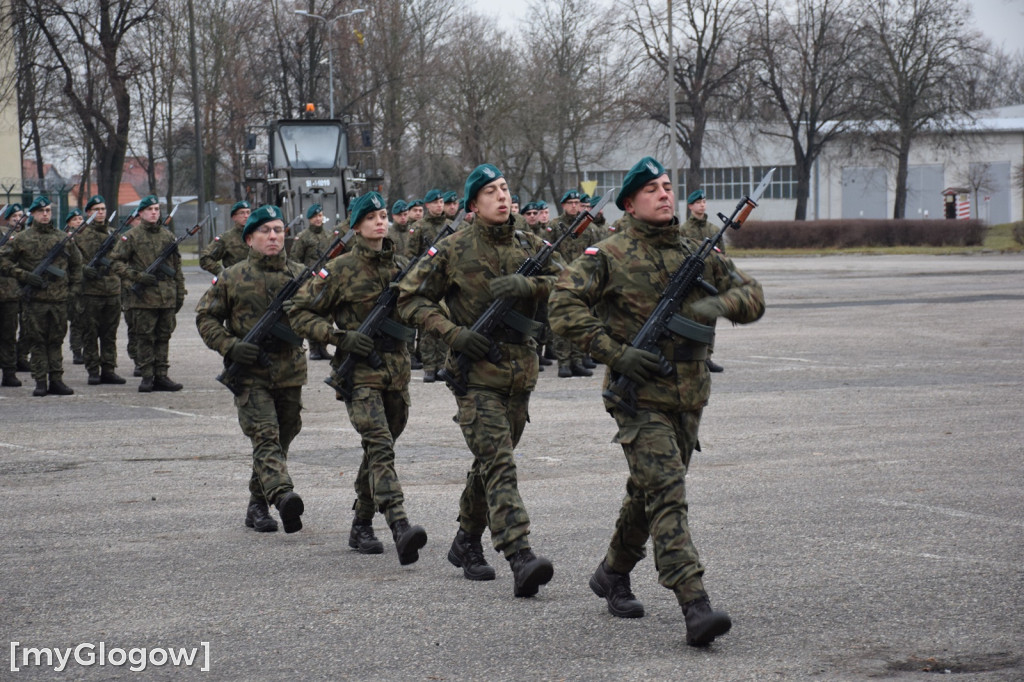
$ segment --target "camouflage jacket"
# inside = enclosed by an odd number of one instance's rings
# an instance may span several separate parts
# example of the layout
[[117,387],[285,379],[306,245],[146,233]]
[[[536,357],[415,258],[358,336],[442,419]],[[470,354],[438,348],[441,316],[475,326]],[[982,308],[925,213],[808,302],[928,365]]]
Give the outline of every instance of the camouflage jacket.
[[294,241],[288,256],[293,260],[307,266],[312,266],[327,249],[336,237],[338,233],[333,230],[327,230],[322,226],[309,225]]
[[387,237],[391,239],[394,245],[394,251],[398,254],[405,254],[407,249],[408,243],[410,236],[410,226],[407,222],[405,225],[399,225],[395,223],[391,223]]
[[[126,285],[137,282],[139,277],[158,257],[165,247],[176,240],[171,232],[157,223],[147,223],[143,221],[124,233],[110,253],[111,269]],[[173,277],[159,276],[156,284],[143,287],[139,295],[129,290],[126,294],[126,309],[145,309],[178,308],[184,300],[186,292],[180,254],[176,251],[164,264],[175,273]]]
[[[386,289],[396,273],[407,265],[406,258],[396,254],[393,242],[385,237],[381,251],[372,250],[361,237],[356,236],[349,251],[329,262],[325,267],[327,274],[312,279],[296,296],[289,316],[293,327],[297,333],[321,343],[334,343],[332,335],[336,328],[342,330],[356,330],[371,311],[382,291]],[[374,369],[364,362],[357,362],[352,377],[353,386],[380,390],[407,391],[411,376],[409,353],[405,342],[386,335],[376,341],[377,350],[384,363],[380,368]],[[337,368],[344,359],[345,353],[336,353],[332,365]],[[393,310],[389,318],[400,324],[398,313]]]
[[[0,273],[17,279],[18,297],[20,297],[24,286],[22,280],[25,275],[32,272],[42,261],[53,247],[63,239],[65,235],[51,223],[45,224],[33,222],[31,227],[24,230],[11,238],[0,253]],[[57,277],[52,274],[42,275],[49,282],[45,288],[33,290],[32,301],[53,303],[67,301],[70,295],[80,287],[82,262],[80,251],[69,241],[63,250],[52,263],[54,267],[64,272],[63,276]]]
[[[574,239],[570,238],[563,241],[558,251],[565,263],[570,263],[576,260],[586,248],[598,242],[603,236],[592,222],[580,236]],[[560,214],[556,219],[551,221],[545,230],[545,239],[550,242],[555,240],[570,226],[574,219]]]
[[[626,215],[620,232],[590,248],[559,277],[549,303],[549,319],[555,333],[570,338],[589,350],[594,359],[610,366],[619,358],[654,309],[671,276],[688,256],[698,249],[700,243],[680,237],[678,221],[667,227],[657,228]],[[637,390],[637,404],[639,408],[671,412],[696,410],[705,405],[709,397],[711,384],[707,368],[702,360],[675,361],[675,376],[655,377]],[[748,323],[760,319],[765,309],[763,290],[757,282],[736,268],[729,258],[713,252],[705,264],[704,279],[719,290],[719,296],[726,307],[725,317],[736,323]],[[683,354],[680,350],[699,349],[703,345],[674,334],[662,342],[662,354],[670,360]],[[689,304],[708,295],[697,287],[689,295],[678,312],[690,319]],[[695,319],[699,324],[711,325],[715,320]],[[607,387],[611,372],[609,368],[604,378]]]
[[[95,221],[76,237],[75,242],[81,252],[83,265],[88,264],[109,234],[111,230],[104,220],[103,224]],[[101,276],[97,279],[91,279],[83,276],[81,294],[95,296],[119,296],[121,292],[121,285],[120,278],[111,272],[109,267],[99,267],[98,269]],[[108,261],[112,250],[107,255]]]
[[708,224],[707,215],[703,218],[699,219],[692,215],[690,215],[682,226],[681,231],[682,236],[702,243],[705,238],[712,238],[716,235],[718,231],[714,226]]
[[[533,233],[514,231],[514,219],[499,225],[487,225],[478,216],[473,224],[453,234],[439,243],[435,252],[422,259],[400,284],[399,311],[403,318],[424,330],[436,332],[449,344],[463,327],[470,327],[492,302],[488,281],[493,278],[514,273],[526,258],[544,245]],[[502,360],[495,366],[486,360],[474,362],[467,380],[469,387],[481,387],[515,393],[534,390],[538,369],[534,340],[529,339],[524,343],[498,342]],[[517,300],[513,310],[528,318],[535,318],[539,304],[548,296],[557,274],[564,266],[559,256],[554,253],[542,275],[535,277],[535,298]],[[449,353],[448,368],[452,372],[455,366]]]
[[410,227],[410,236],[407,243],[405,254],[407,258],[412,259],[424,252],[433,242],[448,222],[447,217],[443,215],[435,217],[427,215]]
[[250,249],[242,237],[242,227],[234,225],[216,237],[203,251],[200,256],[199,263],[202,269],[217,276],[224,268],[246,260]]
[[[274,256],[265,256],[251,249],[246,260],[224,269],[201,298],[196,308],[196,324],[204,343],[225,357],[234,343],[244,337],[260,319],[280,289],[305,269],[299,264],[289,260],[284,251]],[[293,345],[274,337],[264,348],[270,359],[269,367],[257,365],[247,367],[239,375],[239,382],[243,385],[279,388],[300,386],[306,383],[307,365],[305,350],[301,344]]]

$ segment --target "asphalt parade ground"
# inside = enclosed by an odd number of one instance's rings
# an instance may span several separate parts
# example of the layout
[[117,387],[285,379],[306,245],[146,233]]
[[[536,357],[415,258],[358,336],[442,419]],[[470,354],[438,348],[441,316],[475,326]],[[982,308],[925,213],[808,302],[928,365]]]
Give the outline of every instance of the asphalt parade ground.
[[[221,360],[200,341],[191,311],[210,280],[204,272],[188,267],[188,297],[172,341],[170,377],[186,385],[180,393],[139,394],[135,378],[125,386],[87,386],[85,369],[64,361],[73,396],[34,398],[28,373],[23,388],[0,388],[0,627],[6,647],[0,679],[125,679],[582,680],[912,680],[943,672],[958,680],[1022,680],[1024,673],[1024,256],[851,256],[745,259],[739,265],[763,283],[769,308],[761,322],[739,328],[720,321],[715,359],[727,369],[714,380],[687,486],[691,526],[707,570],[704,580],[715,606],[731,613],[734,629],[705,650],[686,646],[682,613],[671,593],[658,585],[651,555],[633,572],[633,589],[648,613],[636,621],[613,618],[587,584],[603,555],[625,486],[626,466],[599,398],[601,377],[558,379],[552,368],[542,373],[516,459],[522,495],[531,517],[533,549],[554,561],[554,578],[534,599],[515,599],[508,564],[483,541],[497,580],[471,583],[446,558],[470,456],[453,416],[455,402],[443,384],[424,384],[414,370],[410,424],[395,449],[409,517],[430,535],[418,563],[401,568],[382,516],[373,523],[385,553],[366,557],[347,549],[354,479],[362,448],[343,408],[323,382],[328,363],[311,361],[301,433],[292,445],[288,467],[306,506],[301,533],[258,534],[243,527],[251,458],[228,391],[214,380]],[[121,331],[119,373],[131,376]],[[193,651],[191,664],[172,655]]]

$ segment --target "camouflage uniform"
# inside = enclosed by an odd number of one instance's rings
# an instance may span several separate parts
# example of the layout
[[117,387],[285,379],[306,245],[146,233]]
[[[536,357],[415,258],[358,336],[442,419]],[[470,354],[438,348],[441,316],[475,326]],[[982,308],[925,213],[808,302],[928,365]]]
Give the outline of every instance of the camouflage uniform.
[[[700,414],[710,395],[711,382],[704,361],[707,346],[673,334],[661,344],[661,354],[675,365],[675,375],[667,377],[655,376],[636,390],[637,415],[632,417],[605,401],[619,428],[615,440],[622,445],[630,470],[627,491],[605,560],[610,570],[626,575],[644,557],[647,538],[652,537],[660,584],[674,591],[681,605],[706,595],[701,578],[704,570],[688,529],[685,477],[697,439]],[[627,216],[618,233],[590,248],[559,279],[550,300],[550,317],[556,331],[573,339],[609,367],[621,357],[625,346],[648,318],[671,275],[699,244],[680,237],[678,221],[660,229]],[[703,279],[718,288],[727,318],[740,324],[758,320],[765,310],[761,285],[740,271],[725,257],[713,253],[706,265]],[[708,295],[696,287],[679,311],[686,317],[689,304]],[[611,377],[610,368],[605,375],[606,388]]]
[[[447,217],[443,213],[439,216],[435,217],[428,214],[410,228],[410,234],[405,253],[410,260],[415,258],[421,254],[431,245],[448,221]],[[420,335],[418,349],[425,375],[433,374],[442,367],[447,351],[447,346],[437,334],[429,330],[420,330]]]
[[[293,260],[307,266],[312,266],[326,251],[330,246],[338,233],[333,230],[325,230],[323,224],[315,225],[310,223],[294,241],[289,256]],[[309,337],[310,359],[330,359],[331,355],[324,345]]]
[[232,227],[226,230],[215,238],[203,251],[200,256],[199,263],[202,269],[214,275],[218,275],[223,269],[240,262],[245,261],[248,255],[249,248],[242,237],[242,226],[233,223]]
[[[383,513],[389,526],[407,517],[403,506],[404,496],[394,465],[394,445],[407,424],[409,412],[410,357],[405,341],[383,335],[376,343],[376,350],[384,364],[376,370],[364,361],[356,362],[352,377],[352,399],[346,402],[350,422],[361,436],[363,455],[354,483],[356,498],[353,507],[357,520],[371,521],[376,510]],[[295,331],[322,343],[333,343],[335,326],[341,330],[356,330],[375,305],[377,299],[400,269],[406,265],[404,257],[396,254],[393,242],[386,238],[381,251],[372,250],[361,237],[355,236],[351,250],[326,264],[328,275],[323,278],[315,278],[296,295],[289,315]],[[331,364],[337,369],[346,354],[338,352]],[[394,311],[390,318],[396,322],[400,320]]]
[[[133,318],[136,352],[135,360],[143,378],[167,377],[169,365],[169,342],[176,325],[176,313],[184,302],[186,293],[180,253],[176,252],[163,264],[174,272],[173,277],[159,276],[156,284],[142,287],[141,293],[136,294],[130,288],[126,295],[126,304]],[[175,241],[174,236],[158,222],[152,223],[142,221],[122,236],[111,252],[111,270],[129,287],[138,281],[139,277],[158,257],[164,248]]]
[[394,250],[396,254],[403,254],[407,253],[408,244],[410,236],[410,227],[408,223],[404,225],[400,225],[396,223],[392,223],[389,228],[388,237],[394,244]]
[[[17,350],[17,335],[21,296],[21,287],[17,280],[12,277],[0,276],[0,368],[3,372],[5,381],[9,381],[12,387],[17,384],[15,375],[18,357]],[[2,228],[0,232],[0,236],[7,233],[11,228]]]
[[[581,373],[584,357],[583,351],[576,345],[563,336],[554,334],[551,344],[560,369],[574,368]],[[576,260],[584,251],[588,247],[600,240],[600,236],[596,232],[592,224],[576,239],[565,239],[559,247],[559,253],[567,264]],[[561,214],[556,219],[552,220],[547,228],[549,234],[548,241],[553,241],[559,237],[561,233],[568,229],[575,218]]]
[[[112,374],[117,364],[116,334],[121,318],[121,282],[119,277],[110,271],[110,266],[100,265],[97,269],[99,276],[95,279],[83,277],[81,293],[77,298],[83,338],[82,342],[86,368],[90,376],[102,373]],[[106,222],[97,220],[83,230],[75,241],[82,254],[83,263],[88,264],[109,234],[109,227]]]
[[[82,265],[80,252],[70,241],[53,262],[53,266],[64,271],[64,277],[55,278],[49,274],[42,275],[50,282],[44,289],[32,289],[31,299],[22,301],[21,323],[29,346],[31,373],[37,384],[48,381],[62,381],[63,371],[62,344],[67,331],[67,306],[73,290],[80,286]],[[11,276],[22,283],[26,274],[31,273],[53,247],[64,238],[64,234],[51,223],[32,222],[32,226],[11,239],[0,254],[0,274]]]
[[[234,398],[241,430],[251,440],[253,463],[249,485],[250,501],[274,504],[278,496],[294,489],[286,464],[289,445],[301,430],[301,387],[306,382],[307,364],[303,347],[276,340],[263,348],[270,361],[269,366],[254,365],[245,367],[237,377],[242,393]],[[226,357],[234,343],[242,339],[262,316],[280,289],[304,269],[300,264],[288,261],[284,251],[267,257],[252,249],[246,260],[224,269],[196,306],[196,323],[204,344]]]
[[[699,219],[691,214],[684,223],[681,228],[681,234],[685,237],[700,242],[707,238],[712,238],[716,235],[718,231],[713,225],[709,225],[707,216]],[[723,252],[722,242],[719,242],[719,247]]]
[[[495,365],[485,359],[471,364],[468,377],[461,377],[468,387],[466,396],[456,396],[459,424],[474,459],[460,502],[459,527],[469,535],[478,536],[489,526],[494,547],[508,557],[528,547],[529,519],[517,487],[514,452],[528,420],[528,401],[537,381],[538,365],[535,342],[518,332],[503,328],[497,339],[501,360]],[[399,311],[404,319],[451,342],[462,328],[471,326],[492,301],[488,280],[515,272],[521,263],[543,245],[533,234],[514,232],[514,221],[490,226],[477,216],[474,223],[441,241],[434,256],[423,259],[400,283]],[[542,277],[536,277],[537,289],[535,300],[517,299],[514,310],[533,319],[538,303],[546,298],[562,260],[555,254]],[[458,376],[453,354],[449,353],[446,368]]]

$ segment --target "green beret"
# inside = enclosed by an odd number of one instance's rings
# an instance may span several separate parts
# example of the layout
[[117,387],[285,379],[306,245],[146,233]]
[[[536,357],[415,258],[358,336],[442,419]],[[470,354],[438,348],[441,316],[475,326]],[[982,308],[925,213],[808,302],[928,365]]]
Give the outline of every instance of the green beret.
[[70,223],[71,219],[77,216],[83,216],[82,210],[76,208],[69,211],[64,224]]
[[466,201],[464,198],[459,200],[458,205],[458,209],[461,210],[465,210],[466,206]]
[[482,187],[500,178],[504,177],[501,171],[495,166],[491,164],[483,164],[478,166],[471,172],[466,181],[465,186],[464,196],[467,206],[474,198]]
[[541,200],[534,203],[538,211],[540,211],[548,208],[548,207],[545,201]]
[[416,199],[414,200],[408,204],[408,208],[410,209],[414,207],[421,206],[423,205],[424,201],[421,199]]
[[692,204],[700,200],[705,198],[705,191],[701,188],[690,193],[687,198],[687,205]]
[[427,193],[423,199],[423,203],[429,203],[437,200],[442,198],[441,190],[437,189],[431,189]]
[[386,209],[386,204],[382,196],[375,191],[371,191],[353,200],[349,207],[349,223],[354,230],[363,218],[369,214],[382,209]]
[[17,203],[12,203],[5,208],[2,217],[5,220],[9,219],[14,213],[24,211],[23,206]]
[[395,201],[392,207],[391,211],[392,215],[404,213],[408,211],[408,207],[405,201],[400,199]]
[[453,203],[458,201],[458,194],[454,191],[448,191],[443,194],[443,199],[444,203]]
[[243,200],[238,202],[233,205],[231,209],[230,214],[232,216],[240,210],[245,209],[251,209],[251,204],[248,202]]
[[44,195],[38,195],[30,205],[27,212],[31,213],[51,205],[51,201]]
[[85,205],[85,210],[87,211],[97,204],[106,204],[105,200],[103,196],[97,194],[93,196],[89,199]]
[[581,200],[581,194],[576,190],[568,190],[562,197],[559,203],[563,204],[571,200]]
[[313,203],[306,211],[306,220],[310,219],[317,214],[322,212],[322,208],[321,204],[317,203]]
[[591,207],[593,207],[597,205],[600,201],[602,197],[601,195],[596,195],[589,198],[589,203]]
[[525,214],[527,212],[537,210],[534,202],[529,202],[520,207],[521,212]]
[[283,216],[279,207],[272,205],[264,205],[253,211],[248,218],[243,228],[242,233],[243,240],[260,226],[268,222],[275,220],[283,220]]
[[641,188],[652,180],[666,174],[665,168],[653,157],[647,156],[635,164],[625,176],[622,187],[615,198],[615,204],[620,210],[625,210],[624,200],[631,197]]
[[142,198],[139,203],[138,206],[139,211],[154,205],[159,205],[159,200],[155,195],[151,194]]
[[514,203],[519,203],[519,198],[518,194],[512,194],[511,197],[511,202]]
[[588,194],[583,193],[582,195],[581,193],[580,199],[581,203],[591,204],[591,199]]

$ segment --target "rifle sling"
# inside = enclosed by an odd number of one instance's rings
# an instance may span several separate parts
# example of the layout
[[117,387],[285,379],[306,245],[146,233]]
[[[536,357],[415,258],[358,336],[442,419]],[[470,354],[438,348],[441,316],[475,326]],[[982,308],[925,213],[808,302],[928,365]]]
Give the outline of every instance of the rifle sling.
[[270,334],[280,340],[292,346],[301,346],[304,340],[292,330],[288,324],[280,320],[272,326],[270,330]]
[[411,343],[415,341],[416,331],[414,328],[407,327],[389,318],[386,318],[380,323],[379,332],[399,341],[403,341],[407,343]]
[[671,332],[684,338],[698,343],[710,345],[714,342],[715,335],[715,331],[714,327],[701,324],[682,316],[677,313],[671,317],[666,327]]
[[544,325],[512,309],[509,309],[502,319],[503,324],[510,329],[527,337],[532,337],[537,338],[543,333]]

